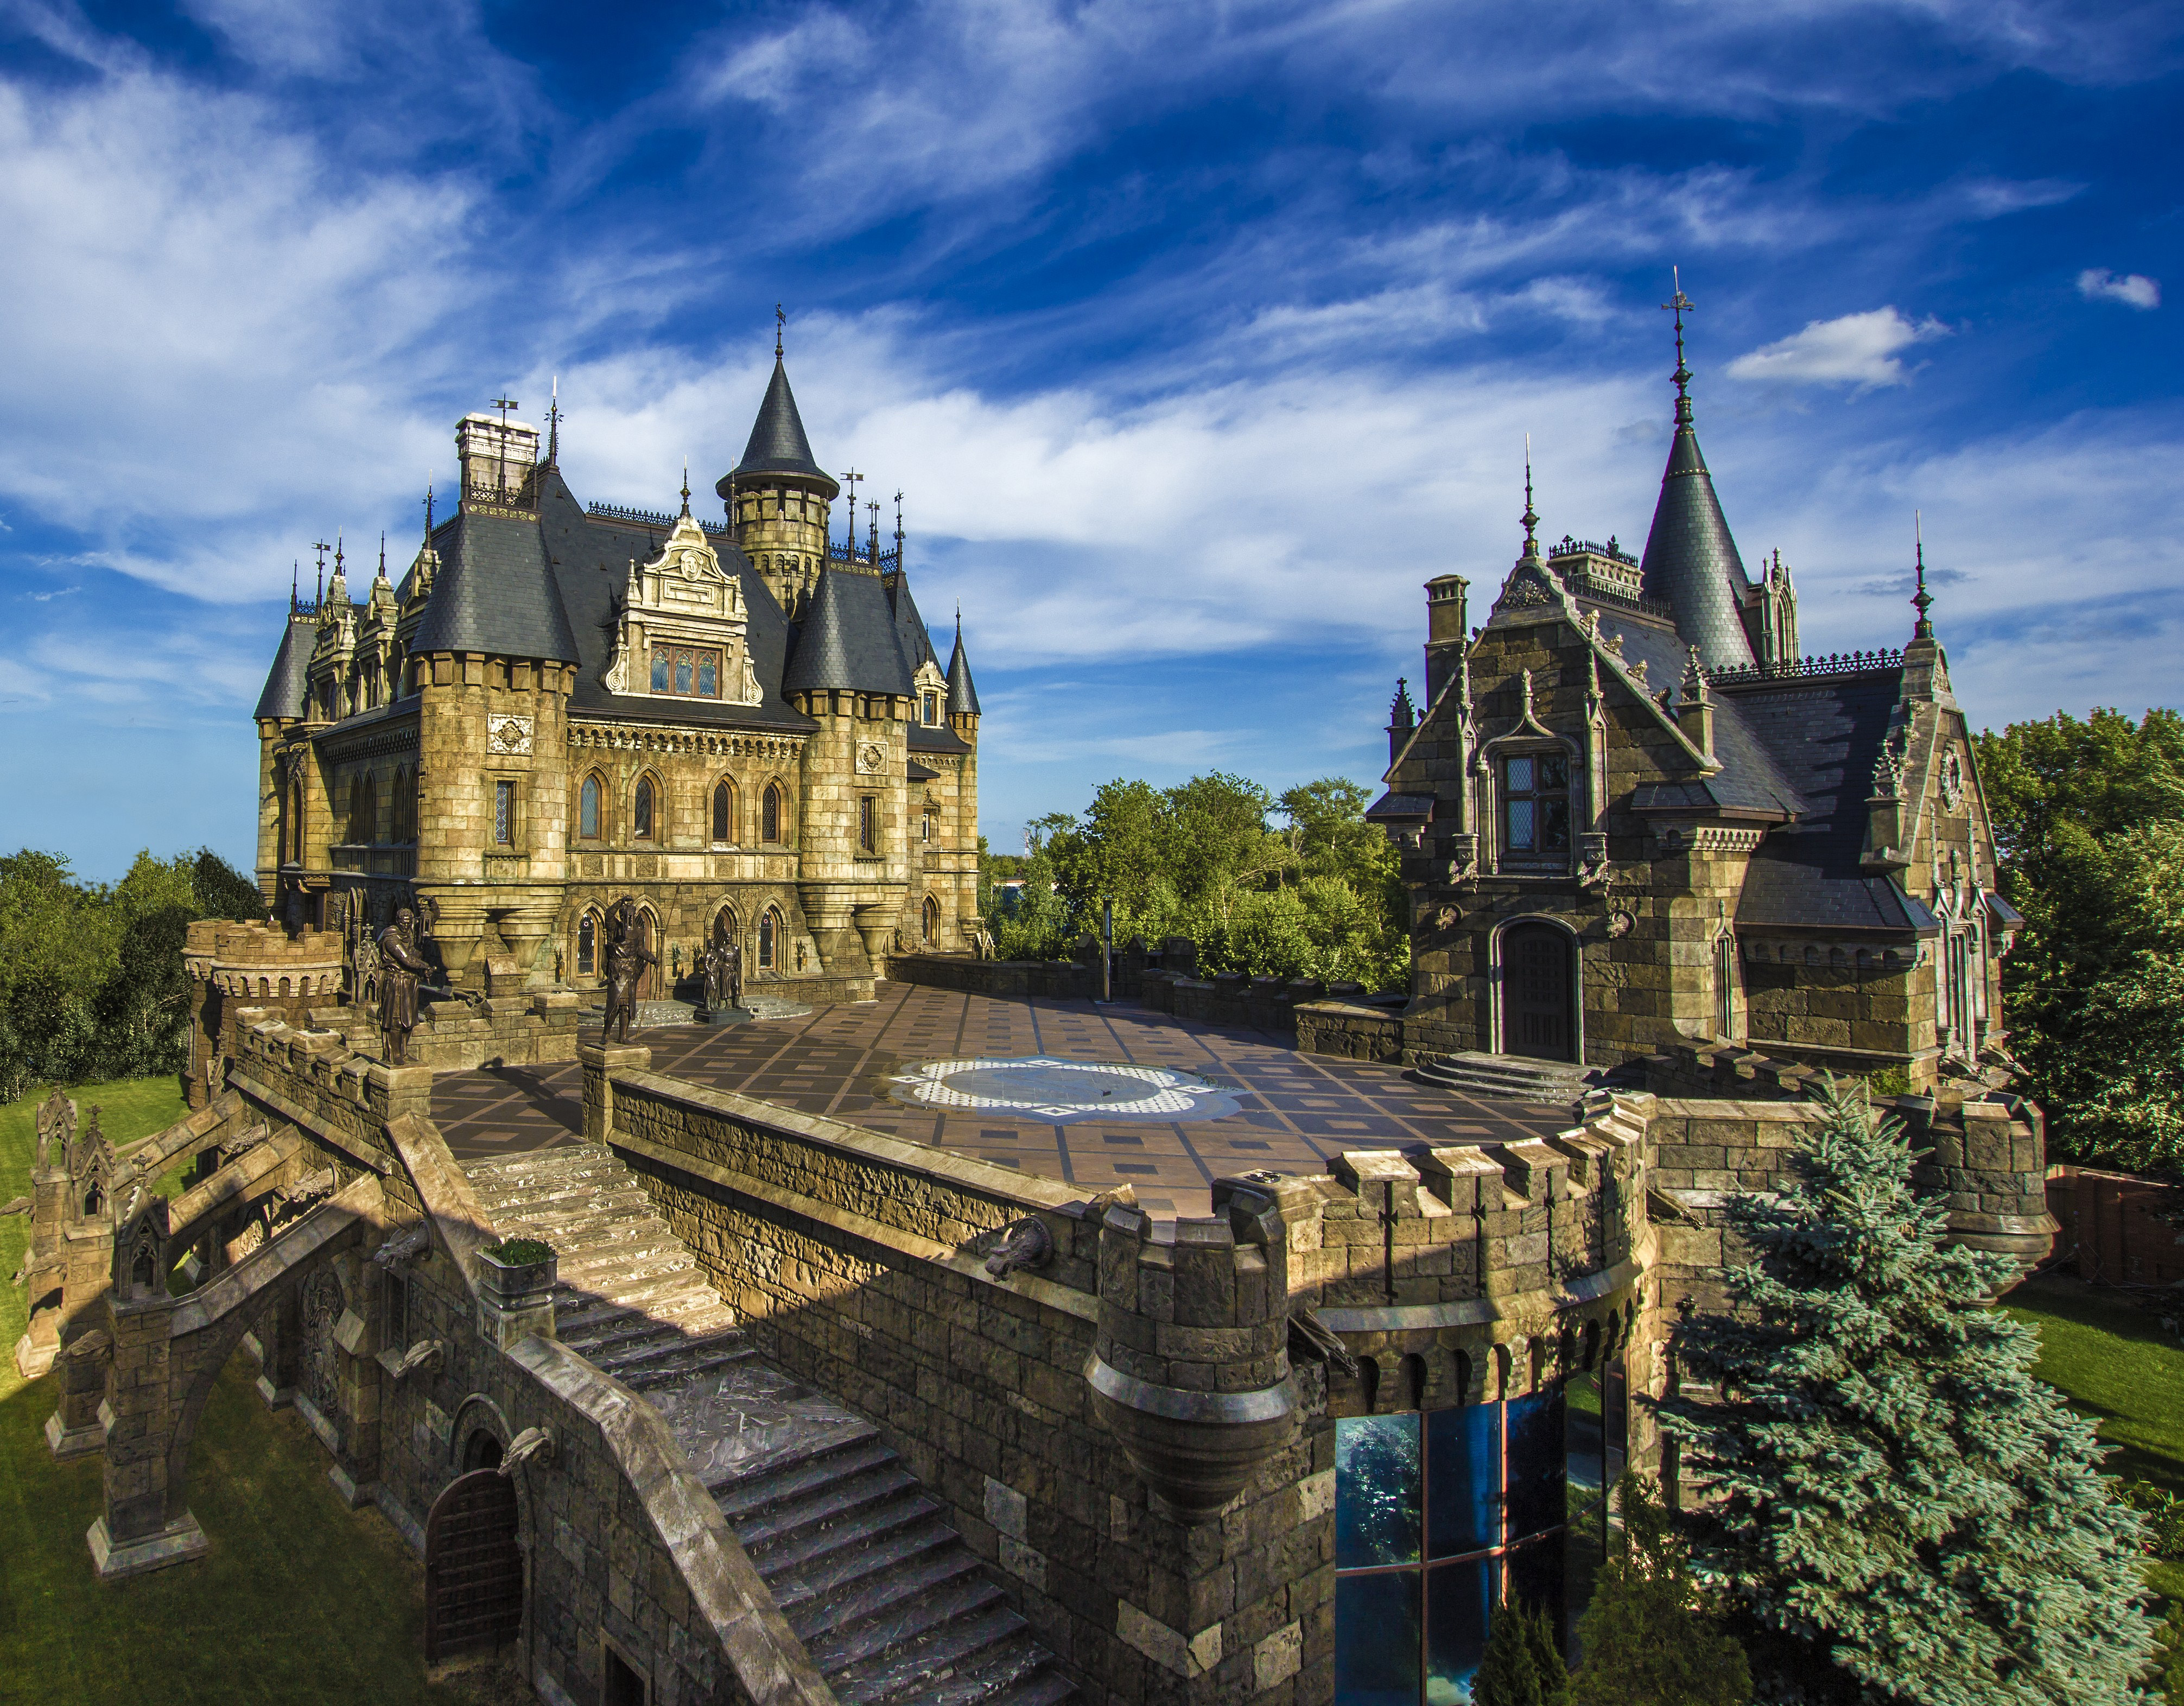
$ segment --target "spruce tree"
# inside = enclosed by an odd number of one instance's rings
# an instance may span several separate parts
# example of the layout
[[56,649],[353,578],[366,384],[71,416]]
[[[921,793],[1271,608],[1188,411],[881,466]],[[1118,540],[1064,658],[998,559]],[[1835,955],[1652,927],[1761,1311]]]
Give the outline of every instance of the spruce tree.
[[1701,1483],[1693,1528],[1696,1562],[1733,1594],[1750,1622],[1763,1698],[1845,1698],[1945,1706],[2097,1705],[2134,1698],[2152,1653],[2153,1624],[2141,1608],[2140,1519],[2109,1496],[2093,1427],[2033,1375],[2037,1336],[1989,1303],[2017,1274],[2008,1258],[1945,1244],[1945,1206],[1911,1190],[1909,1145],[1897,1121],[1875,1118],[1861,1086],[1827,1086],[1824,1117],[1779,1196],[1732,1198],[1727,1218],[1751,1257],[1725,1275],[1736,1312],[1686,1319],[1676,1345],[1685,1384],[1715,1388],[1668,1401],[1663,1420],[1684,1441],[1684,1463]]
[[1567,1706],[1569,1698],[1568,1671],[1544,1609],[1530,1609],[1514,1600],[1494,1611],[1479,1669],[1472,1683],[1471,1706]]
[[1570,1706],[1745,1706],[1751,1697],[1750,1668],[1736,1641],[1722,1633],[1701,1597],[1690,1567],[1689,1553],[1650,1480],[1630,1473],[1619,1484],[1618,1502],[1623,1520],[1623,1549],[1604,1563],[1577,1631],[1584,1659],[1571,1680]]

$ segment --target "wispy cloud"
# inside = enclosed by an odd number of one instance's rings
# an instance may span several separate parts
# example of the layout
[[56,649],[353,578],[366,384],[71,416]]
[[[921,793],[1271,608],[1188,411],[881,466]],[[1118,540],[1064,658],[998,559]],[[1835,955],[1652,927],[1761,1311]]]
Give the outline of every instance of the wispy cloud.
[[1892,306],[1810,323],[1797,333],[1740,355],[1727,365],[1730,376],[1742,381],[1785,383],[1849,384],[1862,391],[1906,383],[1911,376],[1897,353],[1912,345],[1947,335],[1949,328],[1931,317],[1914,324]]
[[2114,301],[2144,311],[2159,308],[2161,299],[2159,282],[2139,274],[2117,275],[2105,269],[2086,269],[2078,275],[2076,284],[2080,294],[2089,299]]
[[72,585],[67,587],[43,591],[25,592],[18,595],[32,602],[47,603],[81,591],[81,586]]

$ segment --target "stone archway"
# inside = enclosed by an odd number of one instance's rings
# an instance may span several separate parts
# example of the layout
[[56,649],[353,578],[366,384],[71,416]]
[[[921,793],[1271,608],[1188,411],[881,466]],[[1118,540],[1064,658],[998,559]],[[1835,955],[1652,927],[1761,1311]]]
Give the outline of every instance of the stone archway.
[[1513,924],[1499,936],[1502,1006],[1502,1047],[1507,1054],[1562,1062],[1577,1059],[1575,944],[1568,932],[1548,923],[1535,921]]
[[519,1636],[524,1609],[524,1558],[519,1542],[520,1511],[514,1481],[493,1465],[472,1470],[453,1480],[435,1502],[426,1523],[426,1659],[428,1665],[463,1653],[497,1647]]

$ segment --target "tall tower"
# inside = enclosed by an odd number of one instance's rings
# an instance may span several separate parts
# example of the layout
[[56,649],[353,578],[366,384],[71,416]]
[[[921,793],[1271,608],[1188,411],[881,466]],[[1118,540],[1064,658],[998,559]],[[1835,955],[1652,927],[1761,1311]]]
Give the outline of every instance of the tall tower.
[[816,464],[785,371],[777,336],[776,365],[742,460],[715,488],[727,506],[736,540],[791,620],[803,617],[827,555],[830,505],[841,488]]

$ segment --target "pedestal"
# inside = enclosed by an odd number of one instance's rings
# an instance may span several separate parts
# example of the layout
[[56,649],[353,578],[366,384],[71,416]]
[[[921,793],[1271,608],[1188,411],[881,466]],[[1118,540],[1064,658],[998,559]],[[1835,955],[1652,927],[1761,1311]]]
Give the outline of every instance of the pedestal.
[[180,1519],[158,1531],[117,1544],[110,1540],[104,1516],[96,1520],[86,1533],[98,1580],[110,1581],[149,1572],[200,1557],[209,1550],[208,1543],[194,1516],[185,1511]]

